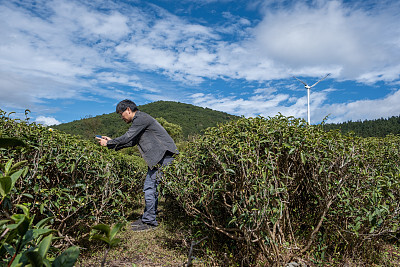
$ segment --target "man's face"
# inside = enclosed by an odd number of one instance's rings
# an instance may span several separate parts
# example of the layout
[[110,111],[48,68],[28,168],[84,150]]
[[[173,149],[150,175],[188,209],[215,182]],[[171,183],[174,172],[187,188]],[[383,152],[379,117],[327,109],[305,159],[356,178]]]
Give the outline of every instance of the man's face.
[[129,107],[126,110],[120,113],[121,118],[127,123],[130,123],[132,121],[134,114]]

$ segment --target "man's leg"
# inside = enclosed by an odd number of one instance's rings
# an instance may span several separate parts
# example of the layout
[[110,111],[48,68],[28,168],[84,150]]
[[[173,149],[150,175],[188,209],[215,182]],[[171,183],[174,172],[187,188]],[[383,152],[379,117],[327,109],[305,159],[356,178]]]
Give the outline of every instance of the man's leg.
[[156,214],[158,198],[157,185],[158,185],[157,176],[158,169],[154,168],[153,170],[148,170],[144,184],[143,193],[144,191],[145,203],[145,207],[144,212],[142,216],[142,222],[148,224],[152,225],[157,226],[158,224],[156,220]]
[[[161,177],[162,173],[158,168],[153,168],[153,170],[148,169],[148,170],[144,184],[145,204],[145,209],[142,218],[143,223],[149,224],[157,226],[159,224],[156,220],[156,215],[158,204],[158,194],[157,187]],[[167,155],[158,163],[162,166],[168,165],[174,158],[171,156]]]

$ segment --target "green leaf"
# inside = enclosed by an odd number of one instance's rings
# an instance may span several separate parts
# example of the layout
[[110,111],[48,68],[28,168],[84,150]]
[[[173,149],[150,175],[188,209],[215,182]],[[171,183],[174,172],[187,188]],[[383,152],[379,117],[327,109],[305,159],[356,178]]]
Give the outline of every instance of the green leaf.
[[21,214],[15,214],[10,217],[16,222],[15,224],[7,225],[7,228],[11,229],[9,230],[17,229],[19,235],[24,236],[27,231],[28,231],[31,221],[30,219],[25,216]]
[[235,213],[237,210],[238,206],[239,205],[235,204],[232,209],[232,214],[236,214]]
[[10,221],[11,220],[0,220],[0,227]]
[[18,162],[17,163],[13,165],[9,171],[10,172],[14,172],[21,166],[27,162],[27,160],[22,161]]
[[34,229],[32,230],[34,237],[34,238],[38,238],[43,235],[47,235],[48,234],[57,231],[53,229]]
[[7,228],[11,230],[15,230],[18,226],[18,224],[10,224],[6,226],[8,227]]
[[228,223],[228,225],[230,225],[234,222],[237,221],[237,218],[235,217],[231,219]]
[[116,246],[121,240],[120,238],[116,238],[112,240],[109,245],[112,247]]
[[43,239],[40,243],[38,249],[39,254],[43,257],[41,258],[46,258],[46,255],[50,247],[52,240],[52,233],[44,238]]
[[30,217],[29,210],[26,206],[20,204],[16,204],[15,206],[23,210],[25,216],[29,218]]
[[45,206],[43,202],[40,206],[40,213],[43,214],[44,210],[44,206]]
[[54,218],[55,217],[48,217],[46,218],[45,218],[38,222],[35,226],[35,227],[39,229],[40,228],[44,227],[50,220]]
[[98,224],[94,226],[93,225],[92,229],[98,230],[103,233],[108,237],[110,236],[110,227],[108,225],[102,224]]
[[6,251],[11,255],[14,255],[15,253],[16,252],[14,247],[6,243],[7,244],[3,244],[5,245],[3,246]]
[[5,177],[0,177],[0,193],[3,198],[8,195],[11,190],[12,186],[12,180],[10,176],[3,176]]
[[232,169],[228,168],[227,170],[226,168],[226,171],[231,173],[234,174],[235,174],[235,171]]
[[115,236],[121,229],[125,224],[123,223],[118,223],[112,227],[109,238],[112,240]]
[[25,254],[29,261],[32,266],[33,267],[43,267],[43,258],[40,254],[39,252],[35,251],[26,251]]
[[12,182],[12,186],[13,188],[18,178],[20,177],[24,170],[22,169],[18,171],[13,173],[10,175]]
[[324,169],[324,165],[321,165],[321,166],[318,173],[321,174]]
[[70,247],[66,250],[53,261],[52,266],[55,267],[73,267],[78,258],[80,251],[78,247],[74,246],[72,247]]
[[24,247],[28,244],[33,240],[34,240],[33,233],[31,229],[28,229],[24,235],[21,242],[21,246],[22,248]]
[[34,198],[31,194],[25,193],[22,194],[22,195],[32,199],[34,199]]
[[22,176],[25,177],[27,174],[29,170],[28,166],[27,168],[26,166],[23,170],[23,172]]
[[10,169],[13,162],[13,159],[10,159],[5,165],[4,171],[7,175],[8,174]]
[[70,167],[70,172],[72,173],[74,171],[75,167],[75,162],[73,162]]
[[305,156],[302,151],[301,153],[300,151],[301,160],[303,164],[306,164],[306,161]]
[[51,267],[52,266],[51,262],[47,259],[43,259],[43,263],[44,267]]
[[108,238],[103,235],[97,234],[95,234],[91,236],[90,239],[100,240],[108,244],[110,244],[111,243],[109,238]]

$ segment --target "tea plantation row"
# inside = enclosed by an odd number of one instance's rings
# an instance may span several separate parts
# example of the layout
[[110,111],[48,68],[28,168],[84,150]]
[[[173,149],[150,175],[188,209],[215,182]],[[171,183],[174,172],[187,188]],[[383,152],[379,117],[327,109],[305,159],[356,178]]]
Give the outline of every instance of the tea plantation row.
[[236,255],[234,261],[247,265],[260,264],[280,266],[297,258],[311,258],[320,263],[326,261],[342,263],[348,260],[355,260],[360,264],[387,264],[383,251],[384,245],[398,243],[400,235],[400,136],[388,136],[384,138],[361,138],[350,135],[343,135],[338,131],[323,132],[322,126],[310,126],[303,120],[281,116],[270,118],[244,118],[212,128],[189,144],[187,149],[165,171],[164,189],[173,196],[185,211],[199,222],[225,235],[228,243],[233,240],[235,245],[223,253]]
[[[1,242],[0,254],[5,262],[9,263],[18,250],[23,252],[22,245],[28,251],[34,249],[39,246],[45,236],[51,233],[56,237],[55,246],[62,250],[66,247],[77,243],[79,238],[88,236],[91,227],[100,222],[107,223],[124,220],[126,215],[140,196],[142,186],[141,181],[146,169],[141,159],[111,151],[106,148],[102,148],[93,142],[87,141],[31,123],[10,118],[9,114],[0,110],[0,138],[1,142],[0,155],[2,167],[1,190],[2,195],[0,224]],[[48,218],[52,231],[44,231],[33,225]],[[17,172],[19,177],[12,176],[11,165],[17,162],[22,162],[21,171]],[[21,262],[27,258],[24,253],[19,253]],[[21,142],[16,142],[16,149],[13,144],[16,140]],[[43,232],[39,239],[37,234]],[[13,232],[15,227],[18,231]]]
[[[341,263],[349,259],[356,259],[362,263],[388,264],[381,250],[386,244],[395,245],[400,235],[400,159],[399,136],[388,136],[384,138],[361,138],[350,135],[343,135],[336,131],[324,132],[320,126],[309,126],[303,120],[281,116],[271,118],[242,118],[207,130],[205,134],[188,143],[173,163],[164,170],[165,178],[161,183],[163,192],[191,218],[193,226],[219,237],[223,235],[226,239],[210,239],[202,244],[203,248],[212,244],[216,254],[226,265],[282,265],[295,259],[313,259],[319,263],[327,261]],[[13,159],[13,163],[26,161],[13,190],[2,202],[0,232],[2,236],[0,253],[6,256],[5,263],[10,261],[14,247],[5,245],[5,229],[17,223],[12,215],[24,208],[33,216],[30,225],[50,217],[52,235],[64,238],[58,241],[60,252],[88,234],[90,227],[99,222],[109,223],[124,220],[131,207],[137,203],[141,195],[142,180],[146,170],[142,160],[102,148],[94,143],[31,123],[12,119],[4,112],[0,111],[1,138],[18,138],[27,146],[1,148],[0,155],[3,165]],[[37,244],[26,242],[26,248],[40,247],[50,232],[45,232]]]

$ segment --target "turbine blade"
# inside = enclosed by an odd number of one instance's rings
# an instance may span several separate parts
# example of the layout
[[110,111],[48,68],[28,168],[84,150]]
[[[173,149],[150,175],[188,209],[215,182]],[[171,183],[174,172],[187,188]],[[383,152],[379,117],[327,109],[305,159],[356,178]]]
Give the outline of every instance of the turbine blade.
[[293,77],[297,80],[302,83],[306,86],[307,86],[307,84],[296,77],[295,76],[291,76]]
[[326,78],[331,74],[329,73],[327,74],[326,75],[326,76],[321,79],[310,87],[310,88],[313,87]]

